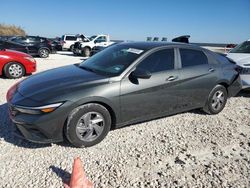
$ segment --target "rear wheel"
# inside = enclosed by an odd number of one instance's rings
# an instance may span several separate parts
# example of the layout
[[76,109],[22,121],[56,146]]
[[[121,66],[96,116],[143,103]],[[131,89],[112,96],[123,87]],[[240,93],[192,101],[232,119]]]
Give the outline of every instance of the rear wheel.
[[217,114],[223,110],[226,104],[228,95],[225,87],[221,85],[216,85],[210,93],[205,106],[203,109],[203,110],[209,114]]
[[38,53],[41,58],[45,58],[49,57],[49,50],[44,48],[40,48],[42,49],[39,49]]
[[79,107],[74,110],[73,111],[68,118],[68,120],[65,129],[65,134],[67,138],[70,143],[77,147],[88,147],[97,144],[103,140],[108,133],[111,127],[111,117],[109,112],[106,108],[101,105],[93,103],[91,103]]
[[13,79],[21,78],[21,77],[25,75],[25,68],[20,63],[16,62],[9,62],[9,63],[5,65],[4,69],[4,73],[6,77]]

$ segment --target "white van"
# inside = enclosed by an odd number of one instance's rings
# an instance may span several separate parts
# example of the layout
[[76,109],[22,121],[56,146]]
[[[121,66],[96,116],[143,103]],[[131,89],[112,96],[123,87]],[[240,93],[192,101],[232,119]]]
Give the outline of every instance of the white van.
[[78,35],[67,34],[63,35],[61,39],[62,43],[62,49],[65,50],[69,50],[69,48],[72,52],[74,45],[74,43],[78,41],[81,41],[82,40],[80,36]]

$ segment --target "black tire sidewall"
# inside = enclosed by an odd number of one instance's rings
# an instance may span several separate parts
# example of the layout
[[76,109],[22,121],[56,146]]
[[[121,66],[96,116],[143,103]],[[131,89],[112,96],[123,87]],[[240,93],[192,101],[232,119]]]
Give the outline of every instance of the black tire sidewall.
[[[221,112],[224,108],[227,102],[228,95],[227,91],[225,87],[221,85],[216,85],[210,93],[208,98],[207,105],[207,109],[210,114],[217,114]],[[224,99],[225,97],[224,103],[223,103],[221,108],[219,110],[215,110],[212,106],[212,100],[214,99],[212,99],[214,95],[217,91],[222,91],[224,95]]]
[[[41,48],[41,49],[40,48],[38,52],[39,56],[39,57],[44,58],[50,57],[49,56],[49,50],[44,48]],[[45,50],[46,50],[47,54],[46,52],[47,55],[46,56],[42,56],[41,54],[41,50]]]
[[72,51],[73,53],[74,45],[71,45],[70,47],[70,51]]
[[[105,138],[109,131],[111,127],[111,117],[109,112],[106,108],[101,105],[93,103],[89,103],[89,104],[84,105],[77,108],[70,114],[65,128],[65,135],[68,141],[72,144],[77,147],[89,147],[97,144],[103,140]],[[105,124],[104,129],[100,136],[96,139],[90,142],[85,142],[78,138],[77,134],[76,133],[76,127],[79,120],[85,113],[91,112],[92,111],[97,112],[101,114],[103,116]]]
[[[17,62],[10,62],[6,64],[4,68],[4,75],[8,78],[12,79],[16,79],[20,78],[25,75],[25,69],[23,65]],[[21,66],[22,70],[22,74],[20,76],[16,77],[11,76],[9,72],[9,69],[11,65],[14,65],[12,64],[17,64]]]
[[85,57],[89,57],[90,55],[90,51],[91,51],[88,47],[84,47],[83,50],[83,56]]

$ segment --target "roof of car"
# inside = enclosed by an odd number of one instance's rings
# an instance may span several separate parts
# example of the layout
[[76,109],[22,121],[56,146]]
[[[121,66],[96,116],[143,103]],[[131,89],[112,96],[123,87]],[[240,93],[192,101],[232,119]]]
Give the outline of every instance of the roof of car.
[[200,48],[200,47],[195,45],[183,43],[173,42],[151,42],[145,41],[147,42],[128,42],[118,43],[121,44],[129,45],[130,47],[137,48],[145,50],[149,50],[154,48],[166,46],[175,46],[182,47],[180,46],[187,47]]

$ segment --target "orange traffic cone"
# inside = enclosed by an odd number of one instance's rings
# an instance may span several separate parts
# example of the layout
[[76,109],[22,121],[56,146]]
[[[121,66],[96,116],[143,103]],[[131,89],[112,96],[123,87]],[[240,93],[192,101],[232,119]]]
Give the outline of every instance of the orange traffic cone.
[[77,157],[74,161],[73,166],[72,173],[69,185],[68,184],[64,184],[64,187],[67,188],[93,188],[93,185],[91,181],[89,181],[85,175],[84,169],[83,168],[82,163],[79,157]]

